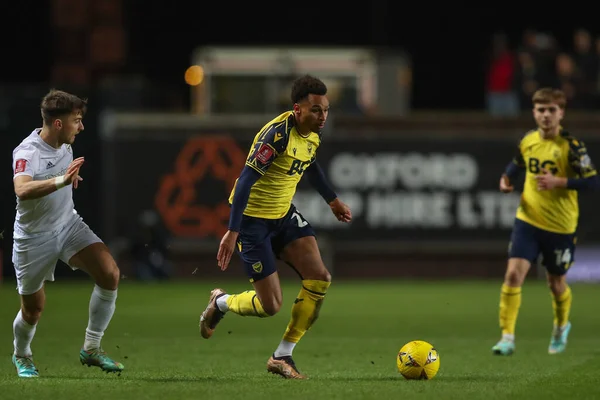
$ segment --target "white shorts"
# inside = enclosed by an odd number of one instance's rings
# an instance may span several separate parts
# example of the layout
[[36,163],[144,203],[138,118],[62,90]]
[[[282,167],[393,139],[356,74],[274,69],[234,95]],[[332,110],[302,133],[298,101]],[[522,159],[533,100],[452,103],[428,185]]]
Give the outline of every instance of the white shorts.
[[62,229],[51,233],[21,238],[14,238],[12,260],[15,269],[19,294],[26,295],[35,293],[43,287],[45,281],[54,281],[54,273],[57,262],[60,259],[74,270],[78,268],[68,264],[69,260],[78,252],[90,245],[102,241],[81,218],[77,218],[72,224],[66,226]]

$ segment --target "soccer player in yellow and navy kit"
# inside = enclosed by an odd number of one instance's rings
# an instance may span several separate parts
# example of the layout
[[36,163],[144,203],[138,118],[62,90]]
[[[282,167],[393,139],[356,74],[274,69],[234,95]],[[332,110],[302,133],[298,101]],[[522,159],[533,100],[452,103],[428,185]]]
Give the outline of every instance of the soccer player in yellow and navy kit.
[[509,248],[509,259],[500,298],[500,326],[502,330],[502,338],[491,350],[498,355],[511,355],[515,349],[515,327],[521,300],[521,289],[528,271],[540,254],[547,273],[547,279],[551,291],[554,314],[554,325],[548,350],[551,355],[565,351],[571,324],[569,317],[572,300],[571,290],[566,282],[566,273],[573,263],[579,214],[578,190],[594,190],[600,188],[600,181],[584,144],[562,128],[560,124],[564,114],[567,99],[562,91],[544,87],[533,94],[533,114],[538,128],[527,133],[520,142],[516,156],[500,179],[500,191],[507,192],[514,190],[511,182],[522,170],[526,171],[524,186],[519,207],[517,211]]
[[300,379],[307,378],[296,369],[292,354],[294,347],[315,321],[331,281],[331,277],[321,258],[313,229],[291,202],[299,182],[304,173],[328,204],[339,221],[350,222],[352,217],[350,208],[339,200],[327,181],[321,168],[315,160],[317,151],[321,143],[321,132],[329,112],[326,86],[316,78],[306,75],[294,81],[291,93],[293,111],[283,113],[265,125],[255,137],[242,172],[230,195],[231,209],[229,227],[220,244],[217,259],[222,271],[227,268],[236,247],[255,290],[230,295],[218,288],[211,292],[209,302],[200,319],[200,334],[207,339],[211,337],[218,323],[227,311],[244,316],[268,317],[278,313],[282,304],[282,293],[275,263],[275,256],[295,269],[302,281],[302,286],[292,308],[291,319],[279,345],[267,362],[267,370],[285,378]]

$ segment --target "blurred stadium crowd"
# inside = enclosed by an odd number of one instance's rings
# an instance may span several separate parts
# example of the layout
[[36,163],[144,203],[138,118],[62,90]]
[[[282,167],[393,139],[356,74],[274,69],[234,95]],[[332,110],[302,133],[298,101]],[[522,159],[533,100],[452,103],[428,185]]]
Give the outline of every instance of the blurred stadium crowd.
[[578,29],[573,33],[572,42],[568,46],[561,45],[551,34],[530,30],[525,31],[518,46],[511,46],[506,34],[498,33],[493,36],[487,68],[486,99],[488,112],[496,116],[512,116],[530,108],[530,98],[534,91],[541,87],[550,86],[562,89],[568,95],[568,109],[589,111],[600,106],[600,36],[594,38],[588,30]]

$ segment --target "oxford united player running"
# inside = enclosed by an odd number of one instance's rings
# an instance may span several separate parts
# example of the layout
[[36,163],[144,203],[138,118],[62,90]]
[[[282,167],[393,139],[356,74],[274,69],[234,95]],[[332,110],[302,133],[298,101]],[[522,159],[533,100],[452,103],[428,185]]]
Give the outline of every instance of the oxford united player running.
[[339,200],[327,181],[322,170],[314,159],[321,142],[321,132],[330,111],[326,85],[317,78],[305,76],[294,81],[291,92],[293,110],[282,114],[266,124],[255,137],[244,168],[230,195],[231,210],[229,228],[222,239],[217,256],[218,264],[223,271],[227,268],[235,247],[255,290],[230,295],[217,288],[211,292],[209,302],[200,319],[200,330],[203,337],[210,338],[219,322],[228,311],[244,316],[268,317],[276,314],[282,306],[282,292],[274,258],[279,258],[295,269],[301,280],[301,289],[292,307],[291,319],[279,345],[267,362],[267,371],[292,379],[306,379],[296,368],[292,355],[295,346],[314,323],[331,282],[331,277],[321,258],[313,229],[291,202],[297,185],[304,173],[329,205],[333,213],[339,221],[350,222],[352,217],[349,207]]
[[521,300],[521,289],[530,266],[541,256],[541,261],[547,272],[547,281],[551,291],[554,316],[553,327],[548,353],[553,354],[565,351],[571,326],[569,316],[572,300],[571,290],[566,281],[566,274],[574,259],[579,212],[578,203],[578,191],[596,189],[600,186],[596,170],[583,143],[561,127],[566,104],[566,97],[562,91],[546,88],[533,93],[533,115],[538,128],[527,133],[520,142],[516,156],[500,179],[500,190],[507,193],[513,190],[512,181],[522,170],[526,172],[524,186],[520,204],[517,211],[509,247],[509,259],[504,281],[501,290],[499,319],[503,337],[491,350],[498,355],[511,355],[515,350],[515,327]]

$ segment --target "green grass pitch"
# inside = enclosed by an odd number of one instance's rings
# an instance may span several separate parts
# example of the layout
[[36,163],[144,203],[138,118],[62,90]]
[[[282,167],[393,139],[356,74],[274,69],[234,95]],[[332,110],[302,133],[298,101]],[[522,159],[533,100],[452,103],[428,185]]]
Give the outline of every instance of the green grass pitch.
[[[571,317],[573,325],[567,352],[552,356],[547,354],[552,322],[550,294],[543,283],[530,281],[524,286],[522,307],[517,328],[517,351],[512,357],[492,356],[491,347],[498,340],[497,313],[500,282],[334,282],[323,306],[319,320],[296,348],[294,356],[300,370],[311,377],[309,381],[287,381],[266,372],[266,361],[278,343],[287,324],[291,305],[299,287],[299,282],[285,282],[284,287],[284,307],[279,315],[265,320],[228,314],[210,340],[202,340],[198,331],[198,318],[215,283],[198,280],[191,283],[141,284],[126,281],[121,287],[115,316],[103,342],[106,352],[127,366],[121,377],[79,365],[78,354],[87,322],[87,309],[92,283],[52,283],[47,286],[47,305],[33,343],[34,357],[42,378],[31,380],[18,379],[10,360],[12,349],[12,324],[19,302],[13,283],[0,285],[0,399],[160,399],[366,399],[577,399],[600,398],[600,322],[598,316],[598,286],[573,284],[574,301]],[[440,351],[441,367],[438,375],[432,381],[405,381],[396,370],[396,353],[403,344],[414,339],[430,341]],[[229,293],[249,288],[244,282],[229,282],[222,285]]]

